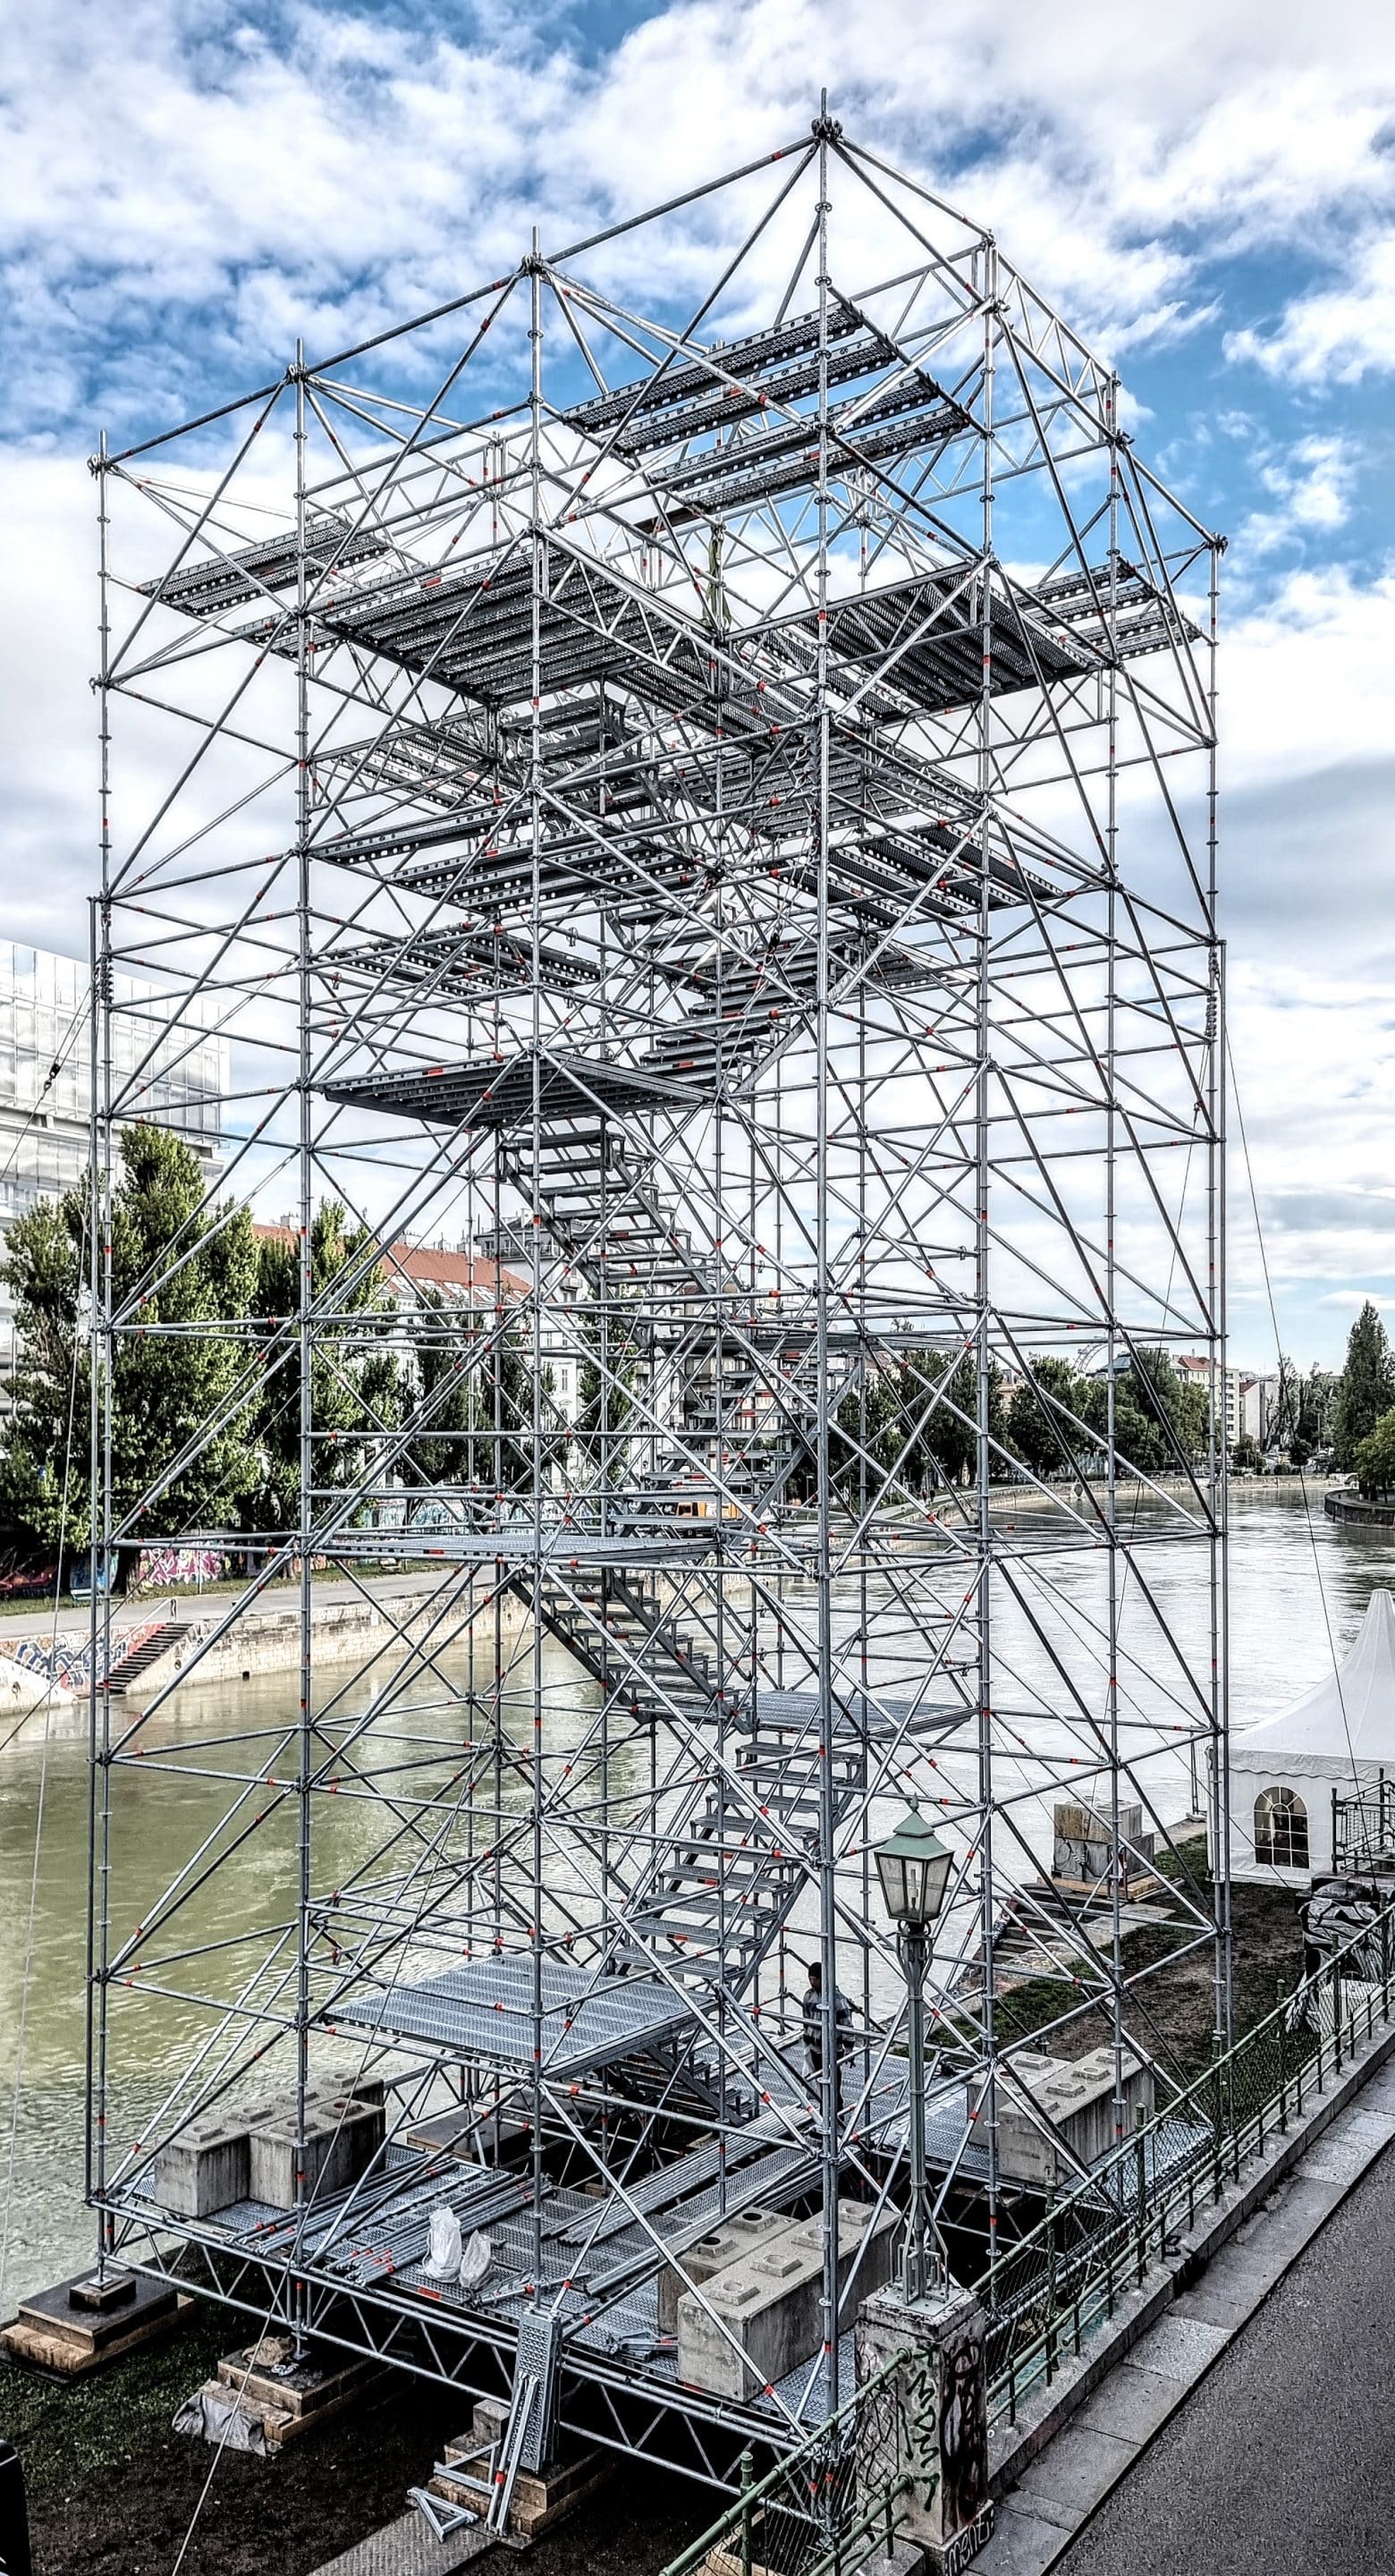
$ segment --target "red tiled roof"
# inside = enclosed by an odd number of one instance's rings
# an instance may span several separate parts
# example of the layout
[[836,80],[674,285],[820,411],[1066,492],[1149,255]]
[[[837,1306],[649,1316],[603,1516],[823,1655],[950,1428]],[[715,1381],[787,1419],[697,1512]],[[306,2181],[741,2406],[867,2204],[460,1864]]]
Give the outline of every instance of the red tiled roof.
[[[414,1246],[400,1239],[384,1251],[385,1283],[390,1290],[409,1281],[414,1285],[481,1294],[509,1301],[521,1300],[530,1294],[530,1282],[495,1261],[438,1246]],[[295,1229],[285,1224],[254,1223],[253,1231],[258,1239],[292,1245],[296,1239]]]

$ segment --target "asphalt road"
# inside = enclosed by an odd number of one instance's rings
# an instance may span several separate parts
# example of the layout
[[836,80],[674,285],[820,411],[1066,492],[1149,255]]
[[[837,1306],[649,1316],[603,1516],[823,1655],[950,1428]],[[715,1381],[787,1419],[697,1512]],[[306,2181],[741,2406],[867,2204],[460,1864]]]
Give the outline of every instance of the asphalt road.
[[1395,2576],[1395,2146],[1384,2152],[1058,2562],[1055,2576],[1301,2576]]

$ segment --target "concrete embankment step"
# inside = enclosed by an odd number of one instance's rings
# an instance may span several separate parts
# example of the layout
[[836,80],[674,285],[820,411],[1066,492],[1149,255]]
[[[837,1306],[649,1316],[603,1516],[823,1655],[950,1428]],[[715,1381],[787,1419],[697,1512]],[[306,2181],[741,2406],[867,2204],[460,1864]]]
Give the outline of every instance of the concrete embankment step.
[[106,1675],[107,1696],[121,1696],[132,1682],[140,1678],[158,1658],[166,1653],[188,1633],[190,1622],[177,1619],[164,1622],[146,1634],[137,1645],[117,1660]]

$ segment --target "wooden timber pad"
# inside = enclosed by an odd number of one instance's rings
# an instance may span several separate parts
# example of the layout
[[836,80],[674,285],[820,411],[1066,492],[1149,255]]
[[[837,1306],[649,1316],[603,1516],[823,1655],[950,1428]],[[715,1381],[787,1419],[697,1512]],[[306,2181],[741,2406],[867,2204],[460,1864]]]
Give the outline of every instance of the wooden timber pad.
[[218,2361],[216,2379],[205,2383],[190,2402],[191,2413],[200,2398],[214,2400],[213,2410],[206,2410],[205,2430],[212,2439],[211,2425],[224,2417],[228,2405],[260,2424],[269,2450],[278,2450],[312,2430],[350,2405],[378,2375],[378,2365],[334,2352],[309,2352],[297,2362],[291,2336],[270,2333]]
[[110,2270],[100,2284],[91,2270],[21,2300],[17,2317],[0,2334],[0,2346],[13,2358],[70,2377],[85,2375],[173,2332],[194,2304],[168,2284]]

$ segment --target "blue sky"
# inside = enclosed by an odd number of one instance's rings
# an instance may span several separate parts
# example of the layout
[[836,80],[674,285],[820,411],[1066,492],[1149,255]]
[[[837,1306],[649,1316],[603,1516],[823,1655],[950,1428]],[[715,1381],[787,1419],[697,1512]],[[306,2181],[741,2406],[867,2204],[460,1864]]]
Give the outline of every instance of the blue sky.
[[[1335,1357],[1363,1292],[1395,1309],[1395,1177],[1389,1143],[1395,1050],[1395,920],[1389,859],[1395,801],[1395,438],[1395,18],[1362,0],[1177,0],[1167,9],[1032,0],[687,0],[671,6],[225,6],[221,0],[52,1],[46,12],[11,12],[0,40],[0,438],[11,606],[0,641],[4,701],[0,932],[81,952],[93,858],[91,488],[82,466],[102,425],[122,442],[281,370],[300,331],[313,355],[511,266],[536,219],[553,245],[804,132],[823,81],[848,128],[994,225],[1012,257],[1123,370],[1143,448],[1202,517],[1229,532],[1223,695],[1226,877],[1235,1050],[1284,1342],[1300,1360]],[[1234,1356],[1273,1358],[1240,1169],[1234,1175]]]

